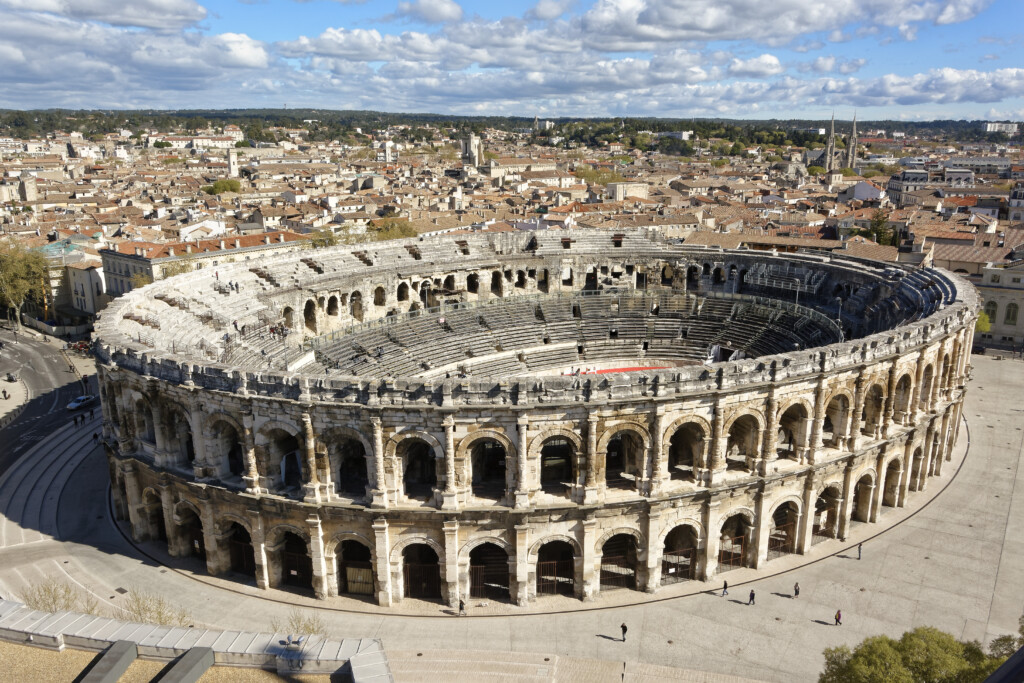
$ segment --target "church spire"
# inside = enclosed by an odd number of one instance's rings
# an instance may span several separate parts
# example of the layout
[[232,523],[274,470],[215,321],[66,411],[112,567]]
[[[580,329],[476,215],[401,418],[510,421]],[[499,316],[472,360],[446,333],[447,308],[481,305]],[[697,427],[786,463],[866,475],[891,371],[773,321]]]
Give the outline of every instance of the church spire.
[[834,170],[835,153],[835,126],[834,128],[835,115],[833,110],[829,136],[826,144],[825,157],[825,167],[827,172],[830,172]]
[[856,162],[857,132],[856,125],[856,112],[855,110],[853,121],[851,134],[847,141],[846,160],[845,167],[853,169]]

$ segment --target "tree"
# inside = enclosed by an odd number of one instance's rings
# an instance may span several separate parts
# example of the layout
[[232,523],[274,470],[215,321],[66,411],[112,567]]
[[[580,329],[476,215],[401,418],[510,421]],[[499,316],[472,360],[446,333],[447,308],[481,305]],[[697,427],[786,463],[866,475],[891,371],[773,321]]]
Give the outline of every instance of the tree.
[[820,175],[825,174],[826,170],[824,167],[813,165],[806,168],[809,175]]
[[407,219],[388,218],[383,220],[372,222],[370,226],[370,232],[368,233],[373,241],[380,241],[403,238],[414,237],[418,234]]
[[[1024,615],[1019,620],[1018,634],[1016,636],[1010,635],[999,636],[991,642],[989,648],[992,655],[996,657],[1008,657],[1015,653],[1018,649],[1024,648]],[[983,314],[987,322],[987,315]]]
[[132,289],[140,288],[152,283],[153,279],[150,275],[142,272],[137,272],[131,276],[130,280]]
[[993,648],[987,656],[978,643],[958,641],[951,635],[931,627],[920,627],[904,633],[898,641],[886,636],[869,637],[852,650],[845,646],[824,649],[825,667],[819,677],[819,683],[980,683],[1005,660],[1005,656]]
[[164,149],[172,147],[172,143],[165,141],[158,141],[153,144],[153,148],[160,149]]
[[857,175],[856,171],[850,168],[842,168],[840,171],[843,177],[852,177]]
[[206,193],[212,195],[218,195],[227,192],[239,192],[241,188],[240,181],[236,179],[219,179],[211,185],[202,187],[202,190]]
[[186,254],[163,266],[162,277],[166,279],[180,274],[192,272],[195,268],[196,264],[196,258],[190,254]]
[[975,333],[988,333],[991,329],[991,322],[987,312],[981,311],[976,321],[975,328]]
[[247,148],[251,146],[248,141],[243,140],[241,141],[236,141],[236,142],[234,146],[236,148]]
[[46,281],[49,276],[46,260],[40,252],[28,250],[18,243],[8,242],[0,246],[0,298],[6,310],[9,320],[12,309],[15,314],[16,325],[20,327],[20,314],[25,302],[30,299],[42,300],[46,295]]
[[316,249],[334,246],[339,243],[339,238],[337,234],[328,228],[322,228],[310,234],[310,241],[312,248]]
[[889,213],[881,209],[877,209],[872,216],[869,229],[872,237],[879,245],[891,245],[893,242],[893,232],[888,223]]

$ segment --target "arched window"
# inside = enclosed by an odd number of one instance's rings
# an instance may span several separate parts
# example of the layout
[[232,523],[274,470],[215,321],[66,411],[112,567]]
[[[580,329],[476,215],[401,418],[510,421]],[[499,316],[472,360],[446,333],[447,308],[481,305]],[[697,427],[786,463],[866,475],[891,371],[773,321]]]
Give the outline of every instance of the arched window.
[[1018,312],[1019,308],[1017,303],[1011,303],[1007,305],[1004,320],[1004,324],[1008,326],[1014,326],[1017,324]]
[[990,301],[985,304],[984,311],[990,321],[995,321],[996,319],[998,308],[997,303],[993,301]]

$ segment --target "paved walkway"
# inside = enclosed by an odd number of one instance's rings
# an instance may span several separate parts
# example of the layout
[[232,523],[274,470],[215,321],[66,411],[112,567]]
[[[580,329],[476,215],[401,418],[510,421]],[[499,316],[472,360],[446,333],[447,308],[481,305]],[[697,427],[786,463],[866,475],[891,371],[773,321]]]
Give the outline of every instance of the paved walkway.
[[[64,445],[60,473],[73,472],[66,481],[18,469],[33,482],[31,494],[11,505],[0,487],[0,504],[9,515],[4,538],[26,538],[0,549],[0,593],[9,594],[39,575],[58,573],[93,592],[103,604],[116,607],[123,587],[144,586],[190,609],[198,624],[228,628],[266,628],[272,620],[284,620],[295,607],[319,609],[320,617],[332,635],[381,638],[400,680],[436,680],[436,671],[450,671],[456,680],[624,680],[659,680],[661,672],[641,673],[639,666],[678,668],[675,678],[715,681],[735,676],[768,681],[815,680],[823,664],[822,649],[839,644],[855,645],[866,636],[884,633],[895,636],[918,625],[932,625],[966,639],[988,640],[1015,631],[1024,603],[1024,486],[1017,490],[1024,434],[1020,397],[1024,379],[1024,363],[977,357],[964,413],[970,430],[962,429],[953,462],[919,494],[911,491],[907,509],[882,508],[881,524],[855,524],[849,545],[831,541],[814,546],[809,555],[774,560],[763,571],[743,570],[728,573],[732,595],[718,596],[719,581],[683,584],[655,594],[655,601],[634,605],[615,605],[644,596],[619,590],[565,613],[456,618],[440,605],[424,603],[416,607],[421,616],[403,616],[338,597],[324,603],[278,591],[269,592],[162,566],[131,546],[108,518],[106,465],[100,453],[90,449],[92,425],[58,434]],[[46,520],[45,533],[36,538],[23,529],[36,518]],[[482,675],[503,663],[519,677]],[[529,675],[523,668],[539,662],[556,668]],[[41,508],[53,506],[54,496],[61,502],[55,523]],[[143,544],[147,555],[166,555],[157,544]],[[858,561],[850,548],[863,539],[864,558]],[[628,642],[618,641],[621,622],[629,624]],[[835,609],[843,609],[843,627],[832,626]],[[750,587],[757,591],[757,606],[745,605]],[[480,664],[475,672],[457,668],[469,660]],[[801,584],[800,599],[791,598],[794,581]],[[545,602],[535,607],[561,607],[564,603]],[[356,607],[365,613],[336,611]]]

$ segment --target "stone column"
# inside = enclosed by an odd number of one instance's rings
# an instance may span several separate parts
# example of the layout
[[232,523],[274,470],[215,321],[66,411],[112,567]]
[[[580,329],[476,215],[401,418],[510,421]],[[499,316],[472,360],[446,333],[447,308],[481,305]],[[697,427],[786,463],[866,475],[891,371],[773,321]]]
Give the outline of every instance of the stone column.
[[271,586],[269,560],[265,539],[265,533],[260,514],[257,512],[250,515],[252,532],[251,539],[254,554],[255,568],[255,579],[257,586],[261,589],[267,589]]
[[227,534],[217,532],[216,517],[213,504],[208,500],[203,500],[201,506],[201,519],[206,560],[207,571],[212,577],[221,574],[230,568],[230,555],[225,545]]
[[311,504],[317,504],[321,502],[320,490],[316,459],[316,440],[309,412],[303,412],[301,418],[303,430],[304,465],[307,472],[307,479],[303,486],[304,501]]
[[459,523],[456,519],[443,522],[444,546],[444,566],[442,590],[445,599],[449,607],[457,607],[459,600],[458,569],[458,535]]
[[778,406],[773,386],[769,390],[765,413],[766,424],[762,436],[762,451],[758,471],[758,475],[765,476],[770,472],[770,463],[777,459]]
[[379,417],[373,416],[371,420],[373,435],[373,487],[371,491],[371,507],[386,509],[389,503],[385,478],[385,471],[383,437],[382,425]]
[[659,588],[661,581],[661,570],[663,551],[663,547],[660,540],[663,521],[662,516],[663,510],[661,506],[652,506],[648,512],[647,519],[646,540],[647,544],[646,553],[646,580],[644,585],[637,587],[648,593],[653,593]]
[[577,597],[585,601],[593,600],[600,591],[600,570],[594,571],[598,552],[595,546],[597,539],[597,530],[596,519],[589,518],[582,520],[582,537],[581,541],[582,555],[578,560],[581,566],[577,570]]
[[515,604],[524,605],[529,602],[534,592],[529,580],[529,548],[528,543],[530,526],[526,524],[516,524],[514,528],[515,532],[515,582],[513,597]]
[[182,551],[182,539],[177,525],[174,519],[174,507],[173,494],[171,490],[168,486],[160,486],[160,494],[164,525],[167,538],[167,549],[169,554],[173,557],[177,557],[188,554]]
[[255,437],[253,429],[254,421],[252,414],[243,415],[242,425],[243,429],[242,440],[247,474],[243,478],[247,493],[254,494],[258,494],[264,492],[262,488],[255,453]]
[[882,434],[884,438],[889,438],[892,430],[895,405],[895,397],[897,382],[897,367],[895,359],[890,365],[888,373],[887,392],[885,399],[883,416],[882,417]]
[[598,419],[596,413],[590,412],[587,419],[586,465],[585,486],[582,500],[583,504],[593,504],[598,502],[599,491],[603,490],[604,486],[599,486],[597,482],[598,459],[597,446],[597,425]]
[[530,490],[528,480],[528,471],[527,467],[529,454],[528,453],[529,444],[528,433],[528,419],[524,414],[518,418],[517,425],[518,449],[517,458],[517,478],[514,502],[514,508],[519,509],[529,508],[530,500]]
[[812,541],[816,502],[816,479],[814,469],[807,474],[804,484],[804,489],[802,495],[802,502],[796,526],[796,541],[794,551],[800,554],[806,554],[812,545]]
[[139,513],[140,508],[142,504],[140,488],[134,462],[128,461],[124,464],[123,475],[127,498],[126,505],[133,539],[137,542],[143,540],[143,521]]
[[941,367],[937,361],[934,372],[929,401],[929,411],[934,411],[941,399],[942,393],[942,382]]
[[814,465],[821,450],[823,445],[822,433],[826,410],[825,395],[826,385],[824,375],[818,378],[815,394],[814,409],[809,446],[809,463]]
[[897,500],[897,507],[904,507],[906,501],[912,470],[913,438],[908,438],[904,448],[904,456],[902,459],[902,464],[900,481]]
[[320,517],[314,513],[309,516],[306,520],[310,538],[309,547],[310,556],[312,561],[312,585],[317,599],[326,599],[328,595],[328,579],[322,525]]
[[866,399],[864,387],[865,382],[864,373],[864,368],[861,368],[855,383],[855,388],[854,401],[849,419],[849,426],[847,430],[849,441],[849,451],[856,452],[862,436],[861,431],[861,417],[863,413],[865,399]]
[[456,485],[454,421],[453,415],[447,414],[443,421],[445,436],[444,446],[445,450],[444,458],[445,470],[445,485],[442,495],[442,508],[446,510],[456,510],[458,507]]
[[926,487],[928,478],[931,470],[937,448],[935,443],[936,425],[936,420],[933,420],[928,426],[926,432],[924,445],[922,451],[922,460],[914,490],[919,491],[924,491]]
[[177,462],[169,462],[169,458],[166,449],[166,438],[164,433],[163,416],[163,410],[158,401],[158,398],[153,398],[150,402],[153,425],[154,445],[153,456],[155,464],[159,467],[166,467],[169,465],[177,465]]
[[223,463],[219,462],[212,463],[208,461],[205,435],[203,427],[203,407],[201,403],[195,402],[191,404],[189,413],[191,434],[195,456],[195,468],[197,478],[204,477],[223,477]]
[[707,537],[705,541],[705,550],[702,565],[703,570],[697,577],[706,581],[711,579],[716,574],[718,566],[721,536],[719,527],[721,523],[720,501],[710,499],[704,509],[704,521]]
[[883,469],[884,467],[888,445],[881,448],[876,460],[875,472],[877,472],[871,507],[871,511],[869,521],[873,523],[877,522],[884,497],[885,491],[885,479],[887,472]]
[[389,528],[387,520],[382,517],[374,518],[372,525],[374,540],[374,548],[375,562],[374,569],[376,576],[377,600],[380,606],[391,606],[393,600],[391,584]]
[[665,457],[663,440],[664,422],[664,404],[659,404],[655,409],[653,425],[651,432],[651,448],[648,469],[648,483],[645,492],[647,496],[655,496],[660,494],[663,489],[668,478],[667,458]]
[[837,537],[844,542],[847,538],[853,510],[853,498],[855,491],[855,486],[853,482],[853,459],[847,461],[844,472],[843,488],[841,506],[839,512],[839,518],[837,522]]
[[910,419],[912,424],[916,424],[920,415],[920,406],[921,386],[925,366],[924,357],[924,352],[921,351],[917,360],[914,385],[912,390],[911,405],[910,411],[911,415]]
[[726,461],[725,452],[727,445],[727,436],[724,432],[724,414],[719,398],[715,398],[712,432],[712,443],[710,459],[706,480],[706,485],[710,487],[716,484],[722,472],[726,471]]

